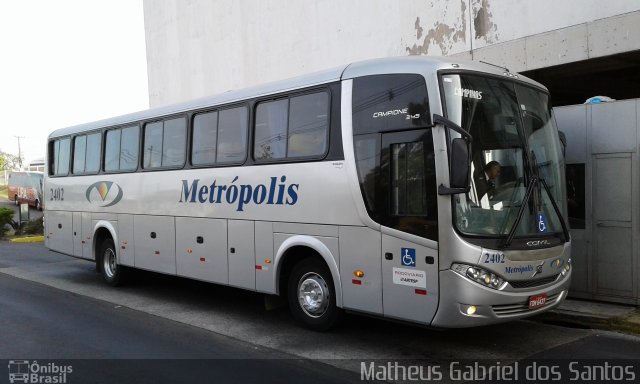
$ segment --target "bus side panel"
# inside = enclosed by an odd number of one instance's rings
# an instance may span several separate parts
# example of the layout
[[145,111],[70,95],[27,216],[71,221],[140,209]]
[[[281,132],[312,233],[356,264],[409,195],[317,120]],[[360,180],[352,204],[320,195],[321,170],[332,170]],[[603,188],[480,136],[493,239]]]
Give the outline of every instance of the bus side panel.
[[55,251],[71,255],[73,254],[72,223],[72,212],[48,211],[46,220],[49,239],[49,248]]
[[135,248],[134,225],[134,215],[120,214],[118,217],[118,234],[119,244],[115,246],[119,249],[119,263],[128,266],[135,266]]
[[229,277],[229,285],[248,289],[255,290],[256,286],[256,279],[254,231],[254,221],[234,220],[228,220],[228,255]]
[[178,275],[205,281],[223,284],[228,284],[227,235],[227,221],[223,219],[210,219],[177,217],[176,222],[176,266]]
[[437,250],[399,237],[405,235],[397,231],[383,227],[382,232],[382,253],[386,255],[382,260],[384,316],[391,318],[414,321],[423,324],[429,324],[433,318],[437,309],[439,297]]
[[92,241],[93,237],[93,233],[92,220],[91,213],[87,212],[81,213],[82,219],[82,226],[81,231],[82,241],[81,239],[82,246],[82,250],[83,258],[93,260],[95,260],[95,255],[92,248],[93,243]]
[[[339,237],[340,252],[342,256],[340,262],[340,273],[343,290],[343,304],[345,308],[376,314],[382,314],[383,309],[382,304],[381,246],[381,233],[367,227],[359,227],[341,226]],[[364,272],[363,278],[358,278],[353,274],[357,270]]]
[[173,216],[159,216],[137,215],[134,218],[134,235],[136,239],[135,246],[135,267],[152,271],[176,275],[175,245],[175,221]]
[[73,212],[72,216],[73,220],[73,232],[72,236],[73,242],[73,255],[77,257],[83,257],[82,236],[82,212]]
[[[274,261],[273,238],[273,223],[269,222],[263,222],[259,221],[255,223],[255,242],[256,246],[255,265],[261,267],[261,269],[256,269],[256,290],[263,293],[275,294],[277,291],[275,277],[276,269]],[[271,263],[267,263],[266,260],[271,260]]]

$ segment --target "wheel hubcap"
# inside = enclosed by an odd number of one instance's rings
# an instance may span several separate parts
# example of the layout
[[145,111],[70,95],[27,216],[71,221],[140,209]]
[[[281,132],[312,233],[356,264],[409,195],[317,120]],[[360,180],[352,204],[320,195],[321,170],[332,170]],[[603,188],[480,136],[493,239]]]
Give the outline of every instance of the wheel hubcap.
[[116,257],[114,251],[111,249],[106,249],[103,258],[103,265],[105,273],[108,278],[113,278],[116,272],[117,268]]
[[298,285],[298,297],[300,305],[303,311],[308,315],[315,318],[322,316],[328,307],[330,300],[330,292],[328,286],[323,278],[318,274],[311,272],[302,276]]

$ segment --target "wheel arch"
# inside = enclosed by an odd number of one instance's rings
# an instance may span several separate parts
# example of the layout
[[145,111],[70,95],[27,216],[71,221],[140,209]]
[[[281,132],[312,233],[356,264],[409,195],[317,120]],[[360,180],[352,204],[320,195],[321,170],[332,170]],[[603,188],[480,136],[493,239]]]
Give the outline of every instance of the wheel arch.
[[[97,250],[100,245],[106,238],[111,237],[114,243],[114,245],[118,244],[117,233],[112,223],[104,220],[100,220],[95,224],[93,232],[92,255],[93,260],[97,261]],[[119,261],[119,250],[117,246],[115,246],[116,256]]]
[[294,235],[285,240],[280,246],[275,257],[276,272],[275,276],[276,284],[276,294],[281,295],[282,292],[286,290],[288,275],[296,264],[300,261],[309,257],[316,258],[324,262],[331,274],[335,291],[336,301],[336,306],[342,309],[342,289],[337,260],[327,246],[315,237],[304,235]]

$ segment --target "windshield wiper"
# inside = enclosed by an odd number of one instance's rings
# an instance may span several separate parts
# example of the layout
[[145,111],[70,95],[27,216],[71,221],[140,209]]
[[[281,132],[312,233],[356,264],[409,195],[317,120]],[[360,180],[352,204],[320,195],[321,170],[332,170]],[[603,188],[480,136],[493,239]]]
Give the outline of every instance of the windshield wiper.
[[[543,187],[549,197],[550,201],[562,227],[565,241],[569,239],[569,231],[561,212],[544,178],[540,178],[536,176],[533,176],[527,189],[522,203],[520,207],[515,220],[503,245],[504,248],[509,247],[512,242],[515,235],[515,232],[521,221],[532,194],[536,185],[538,186],[538,193],[541,194],[540,185]],[[536,206],[542,203],[540,202],[536,202]],[[541,200],[542,196],[540,194],[539,199]]]
[[509,247],[515,235],[515,232],[521,221],[525,210],[529,202],[534,186],[538,183],[538,179],[535,177],[533,177],[530,182],[529,186],[528,186],[524,196],[523,201],[519,209],[515,220],[503,245],[504,248]]
[[566,242],[569,238],[569,230],[564,219],[555,199],[551,193],[550,189],[546,182],[544,178],[539,180],[544,188],[551,202],[555,212],[559,219],[563,230],[563,234]]

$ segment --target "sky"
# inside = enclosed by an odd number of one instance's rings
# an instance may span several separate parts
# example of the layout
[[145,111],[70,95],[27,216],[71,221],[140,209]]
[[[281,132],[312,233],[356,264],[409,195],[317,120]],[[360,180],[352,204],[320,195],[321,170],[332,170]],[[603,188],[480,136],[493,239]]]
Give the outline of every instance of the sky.
[[124,114],[149,108],[148,86],[142,0],[0,0],[0,117],[0,151],[18,155],[18,139],[14,136],[22,136],[20,143],[24,162],[45,157],[47,135],[56,129]]

